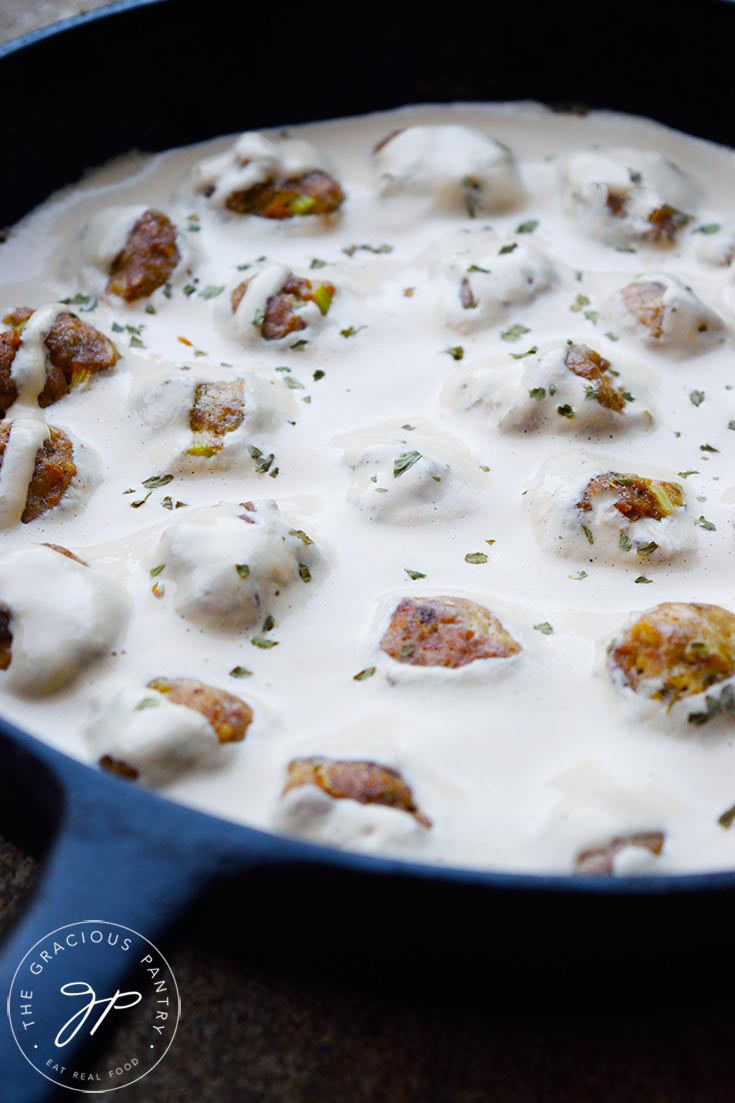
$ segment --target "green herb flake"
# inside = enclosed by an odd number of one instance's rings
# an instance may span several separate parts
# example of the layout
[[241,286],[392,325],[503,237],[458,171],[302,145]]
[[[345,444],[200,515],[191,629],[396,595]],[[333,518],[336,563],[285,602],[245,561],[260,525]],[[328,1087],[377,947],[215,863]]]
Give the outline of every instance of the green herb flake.
[[716,525],[712,522],[708,520],[702,515],[695,521],[696,525],[708,531],[716,531]]
[[321,369],[316,369],[313,374],[313,381],[319,381],[325,377],[325,372]]
[[546,396],[546,389],[543,387],[534,387],[529,390],[529,397],[533,399],[538,401],[544,399]]
[[173,474],[164,474],[150,477],[144,480],[142,484],[146,489],[156,489],[169,484],[174,478]]
[[482,465],[479,465],[479,469],[484,472],[487,473],[491,470],[489,466],[484,464],[480,464]]
[[241,579],[245,579],[249,577],[250,573],[250,568],[248,564],[235,564],[235,569],[238,575]]
[[399,456],[394,460],[393,471],[394,478],[397,478],[407,471],[422,458],[422,454],[416,450],[412,450]]
[[499,255],[504,255],[512,253],[517,247],[517,243],[513,242],[505,245],[501,247],[499,251]]
[[659,545],[654,541],[650,541],[649,543],[639,546],[636,550],[638,555],[644,558],[649,558],[658,549]]
[[718,233],[722,228],[720,223],[710,223],[708,224],[701,225],[697,228],[697,232],[707,235]]
[[619,537],[618,545],[621,550],[626,551],[630,551],[632,547],[632,543],[630,539],[624,530],[620,530]]
[[146,697],[138,701],[134,707],[134,711],[141,711],[146,709],[159,707],[160,701],[158,698]]
[[576,416],[574,411],[572,407],[568,404],[564,404],[557,407],[557,413],[561,416],[570,419],[574,418]]
[[472,553],[467,553],[464,557],[465,562],[469,564],[476,565],[484,564],[488,562],[488,557],[486,553],[482,552],[474,552]]
[[165,564],[160,564],[150,569],[150,577],[154,578],[161,574],[165,568]]
[[412,569],[404,568],[406,574],[413,580],[417,580],[426,578],[428,576],[426,574]]
[[590,528],[585,524],[581,524],[581,528],[589,544],[592,545],[594,544],[594,536]]
[[138,335],[134,333],[130,336],[129,347],[134,348],[144,348],[145,346],[143,342]]
[[577,296],[573,304],[569,308],[571,312],[577,313],[581,312],[583,308],[589,306],[591,301],[588,296],[581,293],[577,295]]
[[252,676],[252,671],[242,666],[238,665],[229,670],[229,677],[240,679],[247,677]]
[[717,821],[719,825],[726,829],[730,829],[735,821],[735,805],[733,805],[719,816]]
[[491,270],[483,267],[476,264],[471,264],[467,269],[467,273],[475,273],[490,274]]
[[501,333],[501,340],[508,342],[514,342],[520,339],[521,337],[530,332],[529,328],[519,323],[515,323],[507,330]]
[[299,575],[301,579],[304,583],[309,583],[312,579],[312,575],[309,567],[305,564],[300,563],[298,566]]
[[516,360],[528,357],[537,353],[537,346],[533,345],[530,349],[522,353],[510,353],[511,357]]
[[604,334],[604,336],[613,342],[617,342],[619,339],[619,337],[611,331],[609,331]]
[[735,430],[735,420],[729,420],[728,423],[727,428],[730,430]]
[[353,680],[359,682],[364,681],[372,677],[376,672],[376,666],[371,666],[366,668],[365,668],[353,676]]
[[703,444],[699,446],[701,451],[709,453],[717,453],[720,451],[714,447],[709,444]]
[[652,584],[653,580],[642,575],[640,575],[634,579],[634,584]]
[[443,351],[451,356],[453,360],[457,361],[461,361],[464,356],[464,350],[462,346],[455,346],[444,350]]
[[547,621],[532,625],[534,629],[538,631],[544,635],[552,635],[554,630],[552,625]]
[[318,258],[312,258],[310,265],[310,269],[319,269],[327,266],[328,262],[322,259]]
[[251,644],[261,649],[269,649],[278,646],[278,641],[258,636],[251,637]]
[[582,570],[575,575],[569,575],[567,576],[570,580],[577,581],[585,580],[588,576],[586,571]]
[[344,338],[349,338],[356,335],[359,332],[368,327],[365,325],[361,325],[356,327],[351,325],[344,329],[340,330],[340,335]]
[[515,231],[518,234],[529,234],[535,232],[539,225],[539,220],[535,219],[530,219],[519,224]]
[[678,476],[685,479],[692,475],[695,475],[701,473],[697,470],[691,469],[692,470],[679,471]]
[[139,508],[143,506],[151,496],[150,490],[142,499],[139,499],[130,503],[131,508]]
[[705,392],[698,390],[693,390],[689,396],[691,403],[696,407],[700,406],[705,399]]
[[292,375],[288,375],[284,377],[284,381],[286,385],[289,389],[305,389],[304,384],[302,383]]

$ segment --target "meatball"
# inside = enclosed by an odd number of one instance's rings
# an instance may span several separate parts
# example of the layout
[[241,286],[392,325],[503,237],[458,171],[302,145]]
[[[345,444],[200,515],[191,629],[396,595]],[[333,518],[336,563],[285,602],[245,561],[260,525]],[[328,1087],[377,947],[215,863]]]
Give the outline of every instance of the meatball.
[[681,231],[691,220],[691,215],[685,212],[697,204],[697,188],[680,168],[658,153],[623,148],[573,153],[562,160],[562,181],[567,212],[574,217],[588,234],[612,246],[624,247],[634,243],[661,247],[673,244]]
[[481,659],[506,658],[520,652],[520,646],[506,631],[498,619],[486,608],[465,599],[451,597],[405,598],[396,607],[380,643],[381,650],[398,662],[415,666],[437,666],[455,669]]
[[611,875],[615,873],[615,860],[621,852],[633,848],[645,851],[656,858],[662,854],[665,838],[663,832],[653,831],[614,837],[606,845],[581,851],[577,856],[575,862],[575,872],[588,876]]
[[177,242],[177,230],[171,220],[161,211],[149,208],[138,218],[129,233],[124,247],[112,262],[107,290],[128,302],[132,302],[150,295],[169,280],[181,257]]
[[328,171],[318,151],[306,141],[287,139],[273,140],[253,131],[240,136],[230,151],[202,161],[195,172],[194,187],[215,205],[240,215],[253,215],[267,219],[284,220],[299,216],[332,214],[340,208],[345,197],[341,186]]
[[403,195],[427,199],[437,207],[464,212],[473,218],[488,212],[497,212],[508,208],[519,200],[522,189],[515,158],[509,149],[475,129],[463,126],[425,126],[408,127],[389,134],[375,146],[373,153],[374,164],[379,174],[379,189],[382,196]]
[[447,323],[462,334],[488,328],[500,322],[514,311],[531,303],[555,286],[557,273],[552,263],[542,252],[523,239],[510,241],[502,236],[485,232],[475,235],[452,235],[448,241],[438,243],[443,255],[440,265],[447,277]]
[[679,699],[699,694],[735,675],[735,615],[722,607],[707,604],[670,602],[661,604],[641,614],[612,645],[608,658],[612,673],[621,675],[631,690],[672,706]]
[[326,172],[312,171],[296,177],[272,179],[247,189],[233,192],[227,198],[225,205],[227,209],[241,215],[252,214],[266,219],[283,220],[297,216],[330,214],[338,210],[344,201],[344,193],[338,182]]
[[[258,316],[254,323],[260,330],[262,337],[267,341],[280,339],[294,332],[306,329],[308,324],[304,317],[295,308],[296,303],[315,303],[323,317],[328,313],[336,289],[333,285],[325,283],[314,285],[310,280],[289,275],[279,291],[269,296],[262,312],[262,319]],[[244,280],[231,293],[232,313],[236,312],[252,280]]]
[[[113,343],[93,326],[67,311],[58,311],[44,339],[45,350],[45,383],[37,396],[38,406],[45,408],[62,398],[74,387],[86,382],[97,373],[109,370],[118,362],[119,354]],[[0,415],[4,415],[18,397],[18,390],[12,374],[13,361],[23,342],[23,331],[35,312],[30,308],[18,308],[2,319],[13,328],[0,335]]]
[[677,356],[688,356],[724,341],[724,326],[721,318],[698,297],[693,290],[674,277],[659,273],[654,273],[625,285],[606,303],[603,312],[607,321],[616,329],[632,333],[650,347],[665,349]]
[[585,488],[582,496],[577,504],[577,508],[585,513],[593,510],[593,499],[604,494],[612,494],[614,498],[614,507],[627,521],[634,522],[644,518],[660,521],[673,513],[676,509],[684,506],[684,490],[679,484],[643,478],[637,475],[606,472],[591,479]]
[[624,410],[628,400],[624,388],[615,385],[610,374],[611,366],[610,362],[588,346],[573,343],[568,346],[564,362],[571,373],[589,382],[591,390],[586,390],[586,397],[595,401],[605,408],[619,412]]
[[[36,454],[34,469],[29,485],[25,507],[21,519],[24,524],[30,522],[52,509],[62,500],[77,472],[73,456],[74,451],[72,443],[62,430],[49,426],[49,435]],[[0,426],[0,470],[4,459],[6,450],[13,427],[13,423],[3,422]]]
[[173,703],[183,705],[203,715],[208,721],[221,744],[243,741],[253,717],[252,709],[238,697],[225,691],[188,678],[155,678],[148,683],[148,687],[166,696]]
[[245,415],[244,383],[240,380],[213,382],[201,382],[196,385],[194,402],[191,409],[189,421],[194,438],[194,442],[188,452],[193,455],[212,456],[222,449],[224,436],[238,428],[243,422]]
[[416,806],[411,789],[398,771],[371,761],[339,760],[318,757],[292,759],[288,766],[288,776],[281,795],[303,786],[316,786],[332,798],[353,800],[361,804],[380,804],[409,813],[418,823],[427,828],[431,827],[431,820]]
[[64,549],[32,544],[0,558],[0,606],[7,620],[2,646],[4,667],[3,682],[8,691],[33,696],[55,692],[90,670],[93,663],[109,653],[118,643],[128,617],[129,603],[126,593],[105,574],[84,564]]

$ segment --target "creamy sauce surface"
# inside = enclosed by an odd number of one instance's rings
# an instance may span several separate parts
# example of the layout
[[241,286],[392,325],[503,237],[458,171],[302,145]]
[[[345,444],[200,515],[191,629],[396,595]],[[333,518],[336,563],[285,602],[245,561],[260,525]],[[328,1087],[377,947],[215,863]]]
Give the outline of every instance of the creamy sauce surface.
[[[662,709],[619,693],[606,668],[606,647],[632,614],[664,601],[701,601],[735,609],[733,550],[735,375],[733,269],[703,260],[704,227],[735,225],[735,154],[647,121],[598,113],[583,118],[558,115],[534,105],[421,107],[294,128],[291,135],[312,142],[348,197],[338,216],[275,222],[225,213],[192,191],[192,170],[203,158],[227,154],[233,137],[155,156],[132,154],[95,171],[27,216],[0,250],[0,296],[5,309],[73,300],[70,308],[112,338],[123,357],[114,370],[45,410],[19,400],[10,417],[42,416],[99,454],[102,482],[80,507],[5,528],[0,536],[5,554],[45,541],[68,547],[128,594],[127,624],[112,655],[87,667],[74,684],[51,695],[21,695],[2,682],[1,714],[68,754],[93,762],[88,726],[120,688],[162,676],[190,676],[240,695],[255,711],[247,739],[214,764],[193,766],[160,790],[173,800],[267,830],[289,830],[349,848],[442,864],[508,871],[571,872],[577,852],[629,833],[664,831],[662,856],[635,853],[629,870],[672,872],[733,868],[735,835],[717,820],[735,801],[733,725],[700,728],[669,722]],[[275,498],[282,516],[316,543],[310,581],[277,597],[271,630],[231,631],[182,617],[180,584],[160,555],[175,542],[161,534],[202,507]],[[606,558],[595,545],[560,556],[549,544],[539,470],[601,458],[616,469],[681,482],[691,520],[681,556]],[[686,170],[697,186],[692,220],[670,249],[639,244],[618,249],[594,237],[564,207],[559,160],[568,153],[597,146],[659,151]],[[468,125],[508,146],[517,158],[522,197],[494,214],[453,209],[420,195],[381,195],[370,151],[393,129],[418,125]],[[613,362],[651,416],[621,433],[585,433],[565,424],[535,431],[506,431],[497,420],[533,359],[527,352],[570,340],[589,344]],[[400,597],[422,595],[463,596],[489,608],[523,648],[512,660],[450,670],[401,666],[378,651],[387,618]],[[166,210],[190,245],[189,270],[148,299],[129,305],[102,292],[85,254],[84,228],[96,214],[120,205]],[[670,355],[617,328],[605,304],[641,272],[675,276],[723,320],[717,343]],[[174,411],[156,420],[156,381],[248,379],[261,407],[246,438],[215,465],[181,459],[187,421]],[[343,800],[326,815],[318,792],[288,820],[280,796],[289,759],[305,755],[370,759],[399,769],[433,826],[427,830],[402,811]],[[232,286],[268,263],[337,287],[330,311],[292,339],[266,343],[222,312]],[[456,272],[513,244],[533,277],[548,285],[531,299],[515,296],[473,328],[458,309]],[[13,593],[33,588],[36,559],[13,556]],[[397,479],[393,461],[414,449],[423,457]],[[257,472],[249,446],[274,457],[268,471]],[[144,481],[171,473],[174,478],[151,488]]]

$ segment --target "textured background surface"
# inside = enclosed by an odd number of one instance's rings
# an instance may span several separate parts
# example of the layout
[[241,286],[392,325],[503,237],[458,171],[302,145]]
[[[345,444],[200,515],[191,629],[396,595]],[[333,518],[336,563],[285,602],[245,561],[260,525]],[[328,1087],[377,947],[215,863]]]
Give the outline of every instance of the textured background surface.
[[[723,1003],[695,1006],[653,1007],[656,993],[643,992],[632,976],[629,1007],[605,1009],[605,994],[600,992],[599,1007],[552,1010],[555,993],[521,996],[510,1009],[494,993],[480,994],[477,1008],[420,1002],[405,994],[387,998],[342,985],[300,981],[223,959],[186,933],[161,945],[177,976],[183,1006],[180,1028],[171,1051],[156,1071],[119,1097],[126,1103],[366,1103],[449,1101],[453,1103],[589,1103],[732,1103],[735,1078],[735,1009],[729,999],[733,978],[721,977]],[[90,0],[0,0],[0,40],[101,5]],[[12,844],[0,839],[0,936],[33,884],[36,864]],[[655,939],[655,932],[641,932],[641,937]]]

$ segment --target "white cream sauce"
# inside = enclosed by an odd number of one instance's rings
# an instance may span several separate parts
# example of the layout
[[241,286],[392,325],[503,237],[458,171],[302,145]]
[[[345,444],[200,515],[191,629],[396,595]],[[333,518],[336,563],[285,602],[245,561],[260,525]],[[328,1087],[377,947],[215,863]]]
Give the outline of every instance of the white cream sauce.
[[[171,798],[236,821],[436,863],[521,871],[571,871],[576,853],[627,833],[660,830],[667,836],[660,859],[636,849],[634,868],[661,872],[733,868],[735,836],[716,821],[735,801],[733,726],[726,720],[696,729],[619,690],[605,668],[605,647],[631,615],[664,600],[713,602],[735,610],[733,554],[735,363],[733,352],[733,272],[698,228],[735,223],[735,154],[643,120],[598,113],[582,118],[553,114],[535,105],[420,107],[298,128],[348,194],[342,212],[329,221],[306,217],[283,223],[230,215],[195,191],[205,181],[245,179],[229,138],[152,157],[132,154],[97,170],[26,217],[0,251],[2,305],[44,304],[85,290],[84,226],[109,207],[162,208],[197,246],[192,277],[141,302],[129,306],[101,292],[96,307],[80,315],[111,336],[125,356],[114,371],[40,414],[83,440],[101,456],[105,480],[80,511],[58,511],[4,533],[0,596],[38,608],[37,593],[48,605],[42,653],[17,656],[1,680],[1,713],[69,754],[93,762],[96,752],[84,731],[121,694],[127,701],[154,676],[192,676],[244,697],[256,714],[244,743],[228,749],[221,768],[191,767],[162,790]],[[625,564],[615,559],[561,557],[536,538],[524,497],[562,447],[587,458],[615,456],[622,470],[683,479],[697,553]],[[230,515],[238,502],[276,498],[282,516],[314,541],[312,581],[295,578],[273,606],[275,628],[222,627],[180,614],[207,595],[190,593],[160,556],[178,545],[172,525],[197,523],[199,507]],[[650,419],[620,435],[546,422],[533,431],[505,431],[448,398],[462,372],[500,371],[516,386],[531,359],[515,356],[574,337],[651,379]],[[690,175],[693,218],[671,250],[637,243],[635,253],[603,243],[564,209],[559,158],[596,147],[659,152]],[[517,206],[472,220],[454,201],[433,203],[425,174],[415,194],[381,195],[381,168],[370,161],[373,145],[399,126],[468,126],[514,152],[522,187],[510,189]],[[175,471],[162,463],[182,451],[182,418],[150,427],[139,396],[166,375],[184,379],[188,370],[209,381],[257,375],[285,416],[255,440],[262,453],[275,456],[265,473],[250,463],[177,465],[173,480],[149,490],[143,480]],[[464,596],[490,608],[524,649],[510,660],[477,662],[459,671],[415,669],[394,663],[377,650],[391,607],[403,595]],[[65,544],[92,565],[71,565],[75,587],[85,570],[128,592],[133,614],[114,613],[123,642],[104,657],[75,663],[75,681],[50,696],[15,692],[11,671],[64,654],[71,635],[61,615],[74,594],[40,579],[40,558],[64,559],[49,551],[27,553],[29,542]],[[288,342],[240,341],[214,324],[221,294],[267,262],[337,286],[330,313],[300,349]],[[722,341],[706,348],[651,347],[602,318],[603,305],[637,275],[664,270],[722,318]],[[370,759],[399,768],[433,826],[427,830],[399,810],[327,800],[313,789],[280,798],[288,760],[303,755]],[[496,242],[537,250],[544,293],[520,297],[512,285],[504,308],[487,312],[487,324],[455,330],[448,323],[456,304],[447,274],[459,254],[439,243],[460,233],[468,239],[468,255],[492,262]],[[419,464],[395,480],[386,446],[398,456],[425,447],[434,473],[448,465],[462,508],[445,510],[426,491]],[[370,464],[387,494],[403,496],[397,509],[368,507]],[[220,554],[205,528],[192,555]],[[246,146],[277,162],[272,142]],[[170,730],[154,729],[160,746],[171,745]],[[253,635],[276,640],[278,647],[253,646]],[[155,722],[143,713],[132,717],[137,730]],[[377,673],[359,682],[353,676],[372,665]],[[253,672],[239,680],[228,673],[238,666]],[[314,166],[301,145],[295,161]],[[190,739],[205,738],[194,719]],[[502,153],[506,181],[516,178]],[[39,383],[29,369],[27,394]]]

